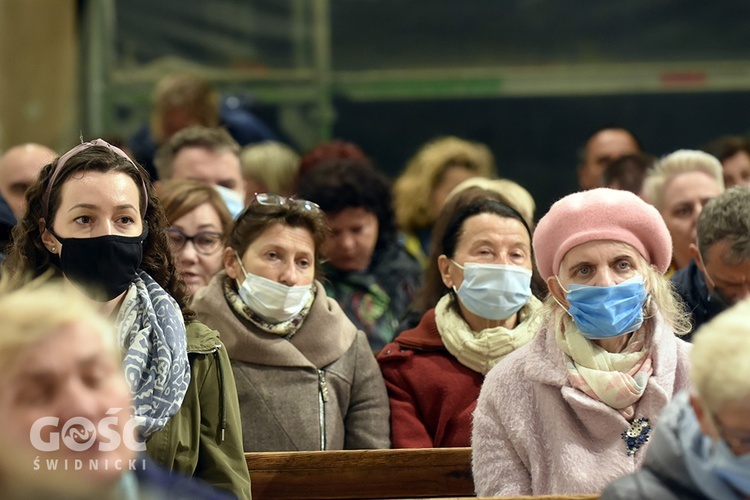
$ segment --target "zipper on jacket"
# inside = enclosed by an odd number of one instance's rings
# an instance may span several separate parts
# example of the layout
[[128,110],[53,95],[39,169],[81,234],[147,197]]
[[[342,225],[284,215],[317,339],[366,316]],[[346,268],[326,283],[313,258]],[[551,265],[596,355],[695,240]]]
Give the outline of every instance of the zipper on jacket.
[[320,436],[320,450],[326,450],[326,428],[325,405],[329,400],[329,393],[324,370],[318,370],[319,391],[318,395],[319,403],[319,414]]

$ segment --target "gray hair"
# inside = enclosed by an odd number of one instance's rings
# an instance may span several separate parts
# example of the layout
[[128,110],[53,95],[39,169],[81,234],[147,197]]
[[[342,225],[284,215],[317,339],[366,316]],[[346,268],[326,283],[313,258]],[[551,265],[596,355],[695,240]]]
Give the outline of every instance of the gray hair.
[[722,166],[718,159],[711,155],[702,151],[692,150],[678,150],[664,157],[657,163],[644,182],[644,188],[646,199],[661,212],[663,208],[665,188],[670,181],[681,174],[692,172],[703,172],[713,179],[723,192],[724,186]]
[[157,150],[154,161],[159,180],[167,180],[172,178],[174,159],[182,149],[192,147],[201,148],[213,152],[229,151],[239,158],[240,146],[224,128],[212,128],[200,126],[191,126],[176,133],[163,145]]
[[705,263],[708,251],[714,244],[726,240],[730,249],[722,258],[727,265],[734,265],[750,259],[750,186],[736,186],[726,191],[706,204],[697,220],[697,236],[700,253]]

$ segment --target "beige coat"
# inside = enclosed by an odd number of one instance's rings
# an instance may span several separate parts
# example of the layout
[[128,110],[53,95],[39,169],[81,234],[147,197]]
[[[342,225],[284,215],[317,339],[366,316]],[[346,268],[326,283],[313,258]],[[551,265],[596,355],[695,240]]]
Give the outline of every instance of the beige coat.
[[222,287],[227,274],[221,272],[195,296],[192,306],[202,322],[219,331],[229,355],[237,386],[243,425],[244,450],[249,451],[293,451],[297,450],[386,448],[390,446],[389,405],[384,382],[365,335],[351,323],[335,301],[328,298],[322,285],[316,282],[318,291],[308,316],[296,334],[289,340],[263,331],[235,313],[225,298]]

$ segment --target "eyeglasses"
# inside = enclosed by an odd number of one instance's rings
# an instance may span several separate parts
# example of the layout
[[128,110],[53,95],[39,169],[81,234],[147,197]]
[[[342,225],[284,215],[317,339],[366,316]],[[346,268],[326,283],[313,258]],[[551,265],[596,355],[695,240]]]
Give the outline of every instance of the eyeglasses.
[[221,247],[223,235],[217,232],[200,232],[190,237],[177,229],[169,228],[167,233],[172,251],[177,252],[182,250],[188,241],[192,242],[195,249],[200,255],[212,255]]
[[249,203],[248,208],[255,206],[274,207],[291,206],[295,206],[312,212],[316,212],[320,211],[320,207],[316,203],[306,200],[292,198],[270,193],[255,193],[253,200]]
[[732,450],[741,450],[746,451],[750,450],[750,432],[745,431],[727,432],[725,428],[714,413],[711,417],[715,426],[719,433],[719,435],[727,444]]

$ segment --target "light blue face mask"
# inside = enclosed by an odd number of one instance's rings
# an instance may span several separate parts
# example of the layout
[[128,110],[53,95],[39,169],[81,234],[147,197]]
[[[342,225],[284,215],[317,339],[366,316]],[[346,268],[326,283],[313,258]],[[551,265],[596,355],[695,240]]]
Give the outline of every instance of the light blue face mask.
[[750,453],[743,454],[738,456],[734,454],[723,439],[714,442],[710,464],[715,475],[731,485],[735,489],[746,495],[750,495]]
[[471,312],[482,318],[495,321],[507,319],[517,312],[527,303],[531,296],[530,286],[532,274],[530,270],[512,265],[466,263],[462,266],[452,260],[455,265],[464,270],[464,280],[458,289],[453,287],[461,303]]
[[218,185],[214,185],[215,190],[219,193],[233,219],[236,219],[237,217],[243,210],[245,205],[242,196],[238,193],[226,187]]
[[593,340],[604,339],[616,337],[636,331],[643,324],[643,306],[647,299],[643,276],[637,276],[616,285],[602,287],[577,284],[570,284],[567,291],[567,300],[570,305],[568,311],[577,327],[586,338]]

